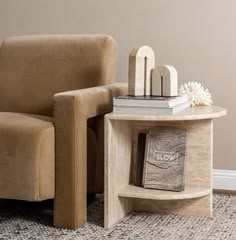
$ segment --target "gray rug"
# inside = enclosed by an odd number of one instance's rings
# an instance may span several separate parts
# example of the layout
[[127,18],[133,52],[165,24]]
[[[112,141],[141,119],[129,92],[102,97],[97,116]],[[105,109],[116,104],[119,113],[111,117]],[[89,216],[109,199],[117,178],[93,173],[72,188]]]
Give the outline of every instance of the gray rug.
[[31,239],[46,240],[55,239],[62,240],[77,239],[75,240],[84,239],[131,239],[154,240],[162,239],[173,240],[171,239],[192,240],[236,240],[236,196],[218,194],[214,194],[214,218],[212,219],[201,217],[191,217],[172,215],[166,215],[141,212],[143,213],[133,212],[123,219],[113,227],[106,231],[103,227],[103,197],[99,196],[96,202],[89,205],[88,214],[88,222],[76,231],[63,230],[52,227],[52,201],[40,203],[28,203],[16,201],[0,201],[0,240],[20,239],[25,240]]

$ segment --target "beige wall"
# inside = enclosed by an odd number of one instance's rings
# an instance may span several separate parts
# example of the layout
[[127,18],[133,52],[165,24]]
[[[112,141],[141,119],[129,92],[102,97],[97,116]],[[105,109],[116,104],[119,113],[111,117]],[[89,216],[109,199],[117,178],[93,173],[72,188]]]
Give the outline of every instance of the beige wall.
[[215,121],[214,168],[236,169],[236,138],[234,121],[236,123],[235,97],[236,77],[236,16],[235,12],[236,6],[236,0],[146,0],[70,0],[0,0],[0,43],[6,36],[29,34],[80,33],[104,33],[112,35],[117,40],[119,47],[119,53],[117,81],[127,81],[127,56],[132,47],[147,44],[151,46],[156,53],[156,64],[172,64],[178,69],[180,83],[195,80],[202,82],[214,96],[214,104],[226,107],[229,112],[227,117]]

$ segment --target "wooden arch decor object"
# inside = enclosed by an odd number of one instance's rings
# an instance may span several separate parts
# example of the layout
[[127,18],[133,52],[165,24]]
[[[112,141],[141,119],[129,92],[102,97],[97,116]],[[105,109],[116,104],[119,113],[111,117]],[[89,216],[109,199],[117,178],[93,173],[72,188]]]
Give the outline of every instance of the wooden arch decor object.
[[133,48],[130,53],[129,58],[129,81],[128,94],[132,96],[142,96],[147,95],[147,96],[151,95],[151,72],[155,65],[155,56],[154,52],[152,48],[148,46],[143,46],[139,48]]
[[161,66],[157,66],[152,72],[152,95],[161,96],[177,96],[178,94],[178,78],[176,69],[172,66],[168,65],[159,65]]

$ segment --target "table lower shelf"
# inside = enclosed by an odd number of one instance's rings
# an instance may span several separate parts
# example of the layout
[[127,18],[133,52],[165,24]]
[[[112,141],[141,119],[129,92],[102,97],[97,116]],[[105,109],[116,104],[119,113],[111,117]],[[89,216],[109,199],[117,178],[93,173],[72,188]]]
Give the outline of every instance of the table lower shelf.
[[190,199],[197,198],[205,196],[210,194],[213,191],[209,188],[199,187],[190,186],[186,186],[184,191],[182,192],[177,192],[161,190],[149,189],[144,189],[146,188],[131,185],[127,185],[119,191],[118,195],[119,197],[132,198],[148,199],[153,200],[171,200]]

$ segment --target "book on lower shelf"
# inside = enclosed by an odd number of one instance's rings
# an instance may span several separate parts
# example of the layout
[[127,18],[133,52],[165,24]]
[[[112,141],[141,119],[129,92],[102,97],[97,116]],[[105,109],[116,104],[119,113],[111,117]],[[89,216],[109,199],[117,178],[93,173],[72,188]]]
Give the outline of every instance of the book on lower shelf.
[[113,100],[113,111],[116,113],[142,114],[162,114],[160,115],[174,114],[183,110],[189,107],[190,107],[190,103],[189,103],[187,95],[181,95],[179,96],[170,97],[152,96],[124,96],[114,97]]
[[[186,154],[186,130],[181,128],[165,127],[159,127],[149,131],[144,138],[143,134],[139,135],[139,141],[137,153],[137,160],[136,177],[135,184],[138,186],[142,186],[145,188],[174,191],[178,192],[184,190],[184,169]],[[141,144],[145,141],[145,144]],[[143,171],[139,170],[143,168]]]

